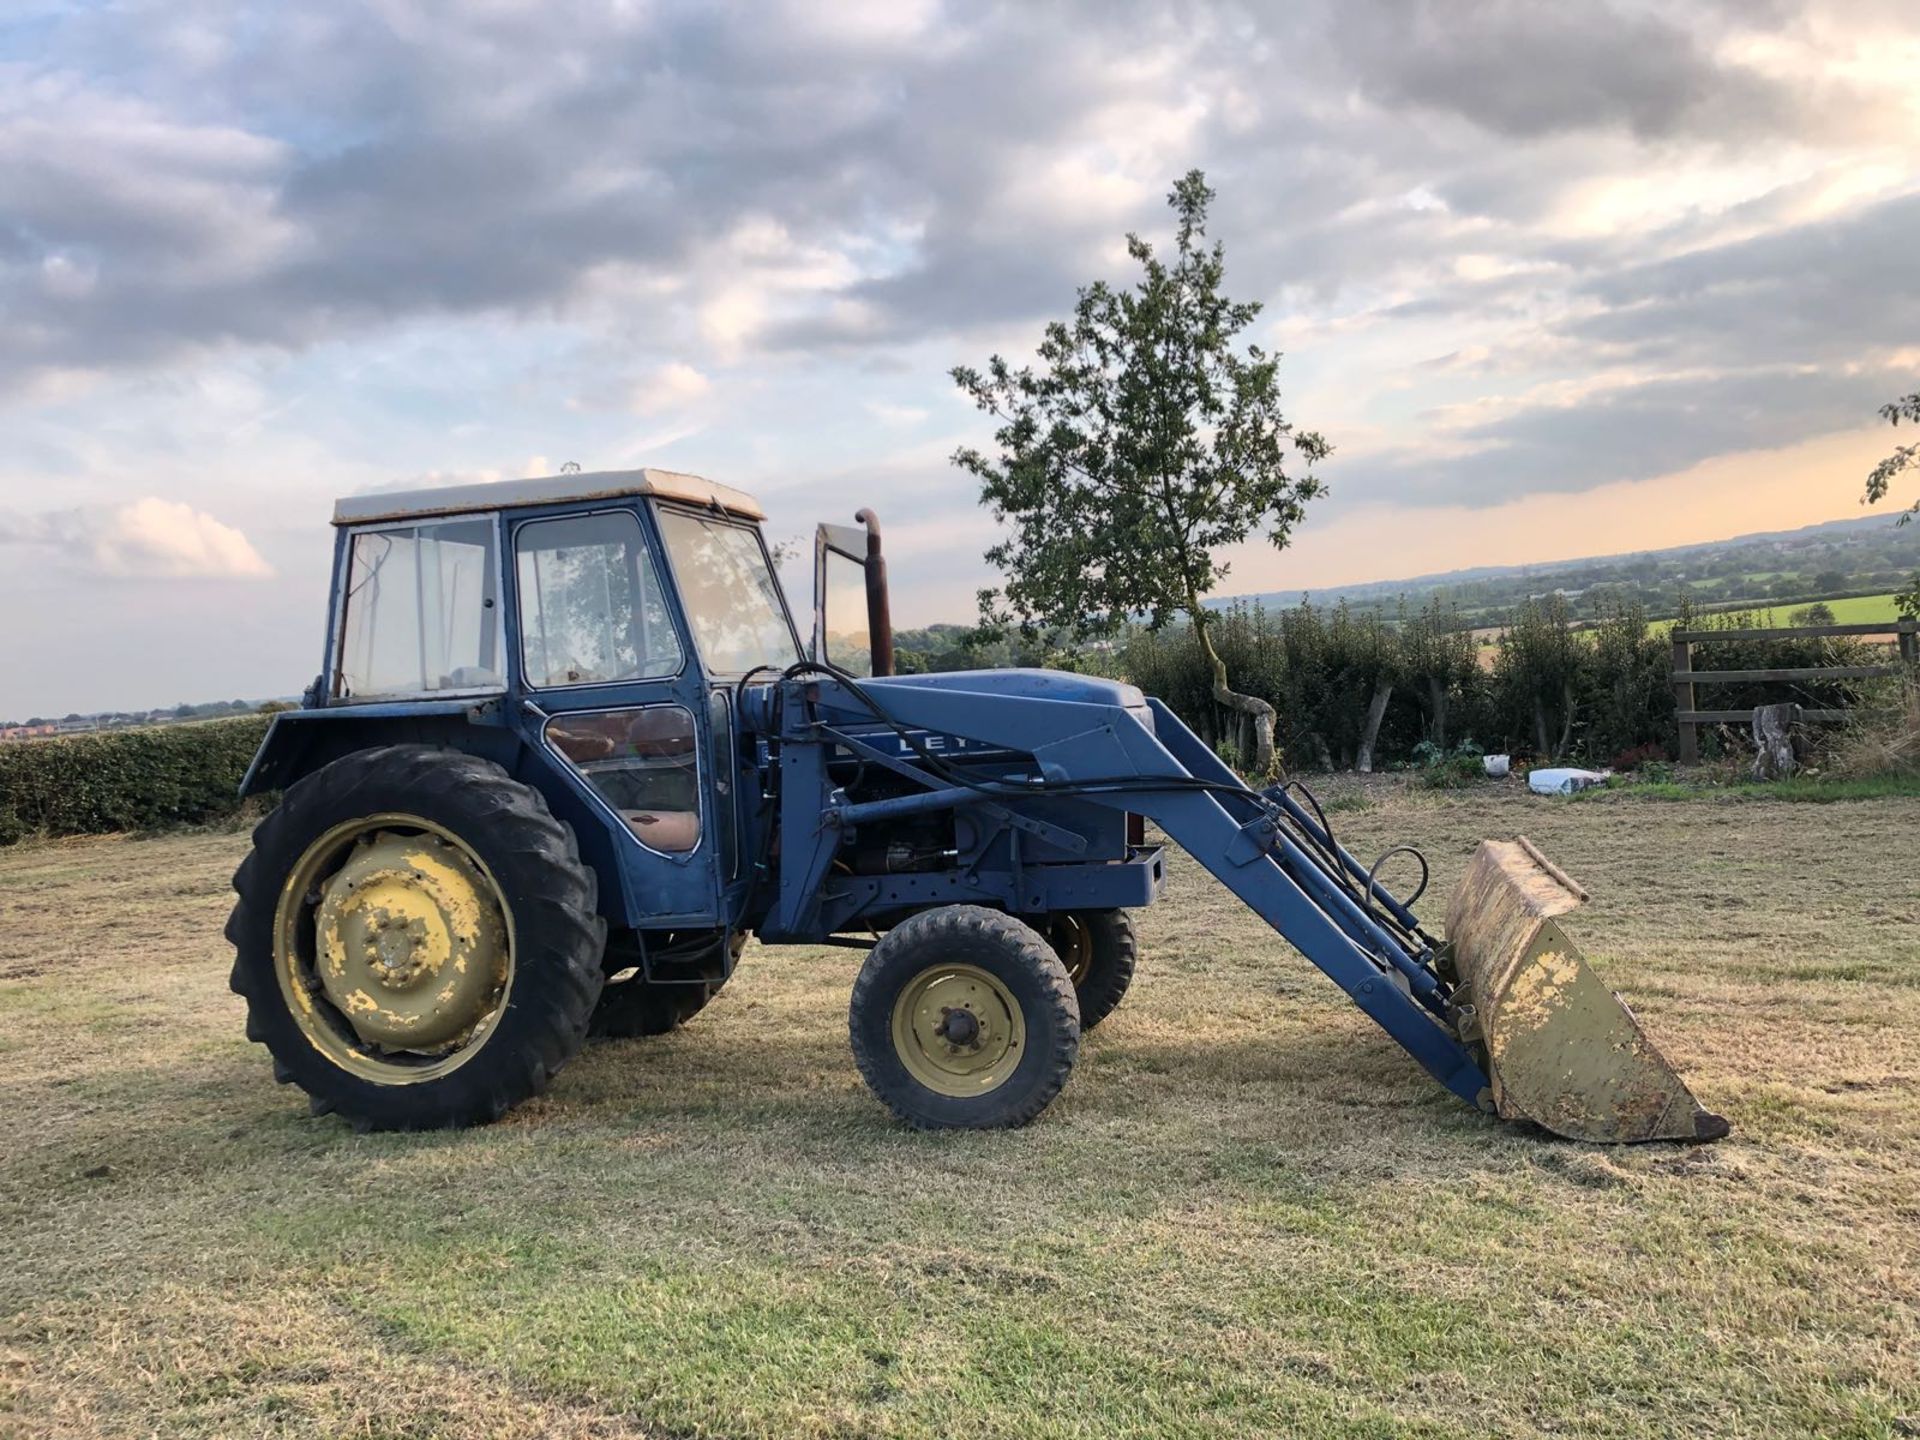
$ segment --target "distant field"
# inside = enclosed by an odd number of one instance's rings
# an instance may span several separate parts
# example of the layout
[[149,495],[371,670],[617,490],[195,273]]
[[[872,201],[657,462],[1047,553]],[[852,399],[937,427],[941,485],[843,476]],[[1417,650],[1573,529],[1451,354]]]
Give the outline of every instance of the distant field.
[[[1747,617],[1756,623],[1770,615],[1774,625],[1785,627],[1794,623],[1790,618],[1791,613],[1813,604],[1824,604],[1833,612],[1835,624],[1852,624],[1884,621],[1891,627],[1898,617],[1892,592],[1878,595],[1807,601],[1776,602],[1711,612],[1715,616]],[[1472,631],[1477,644],[1490,652],[1504,630],[1505,626],[1481,626]],[[1653,633],[1666,634],[1676,622],[1671,617],[1650,621],[1649,628]],[[1483,664],[1489,661],[1489,656],[1482,656]]]
[[1895,1437],[1920,1427],[1920,913],[1910,860],[1920,801],[1664,803],[1611,794],[1567,804],[1489,785],[1451,795],[1388,794],[1337,815],[1342,836],[1368,856],[1395,840],[1426,846],[1443,893],[1481,835],[1525,830],[1595,894],[1567,924],[1734,1135],[1716,1146],[1603,1148],[1543,1139],[1460,1106],[1184,855],[1173,859],[1169,899],[1146,913],[1136,992],[1090,1040],[1059,1103],[1019,1133],[920,1135],[901,1130],[863,1090],[846,1050],[847,950],[751,950],[736,982],[678,1035],[590,1046],[544,1097],[491,1128],[456,1134],[358,1136],[276,1084],[226,985],[228,878],[246,843],[238,833],[34,843],[0,852],[0,1235],[0,1436],[691,1437],[1255,1440],[1259,1437]]
[[[1849,624],[1886,621],[1890,626],[1898,617],[1893,594],[1886,594],[1811,601],[1776,602],[1716,613],[1757,618],[1770,612],[1775,624],[1785,626],[1792,624],[1790,614],[1812,604],[1823,604],[1834,613],[1834,623]],[[1658,622],[1658,628],[1671,629],[1673,621]]]

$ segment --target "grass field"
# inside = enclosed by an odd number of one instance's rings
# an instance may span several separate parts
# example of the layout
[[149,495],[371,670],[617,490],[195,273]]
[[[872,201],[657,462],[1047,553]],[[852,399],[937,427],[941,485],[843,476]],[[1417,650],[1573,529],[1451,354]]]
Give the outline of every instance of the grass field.
[[[1833,624],[1860,624],[1886,621],[1890,628],[1899,617],[1892,593],[1872,596],[1859,596],[1829,600],[1784,602],[1711,612],[1716,618],[1723,615],[1746,619],[1756,625],[1769,616],[1773,625],[1783,628],[1792,625],[1791,613],[1814,603],[1825,604],[1834,614]],[[1490,665],[1492,653],[1505,630],[1505,626],[1480,626],[1471,631],[1482,652],[1482,665]],[[1649,621],[1650,632],[1664,636],[1672,630],[1677,622],[1673,617]],[[1591,636],[1591,628],[1583,628],[1576,633]]]
[[241,835],[74,841],[0,851],[0,1432],[26,1435],[681,1436],[1875,1436],[1920,1433],[1920,909],[1912,862],[1920,800],[1658,804],[1621,794],[1556,803],[1491,789],[1444,795],[1390,793],[1335,818],[1359,849],[1418,840],[1450,886],[1480,834],[1526,830],[1596,894],[1570,924],[1735,1136],[1715,1147],[1608,1150],[1541,1139],[1463,1109],[1182,856],[1166,903],[1144,916],[1144,973],[1051,1111],[1026,1132],[927,1136],[900,1131],[862,1090],[846,1053],[844,1006],[857,954],[751,951],[736,983],[677,1036],[592,1046],[540,1101],[482,1132],[358,1137],[271,1082],[264,1053],[244,1042],[220,933]]
[[[1898,617],[1893,594],[1849,597],[1816,601],[1779,602],[1767,605],[1743,607],[1725,612],[1715,611],[1716,616],[1722,613],[1754,619],[1770,614],[1775,625],[1788,626],[1794,623],[1790,617],[1791,613],[1816,603],[1823,604],[1834,613],[1834,624],[1858,624],[1884,621],[1891,625]],[[1674,621],[1658,621],[1654,627],[1663,631],[1671,629]]]

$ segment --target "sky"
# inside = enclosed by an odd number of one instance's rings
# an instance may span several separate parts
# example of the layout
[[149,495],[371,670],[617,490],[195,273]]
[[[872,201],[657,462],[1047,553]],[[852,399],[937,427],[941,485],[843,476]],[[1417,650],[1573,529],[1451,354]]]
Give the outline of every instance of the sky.
[[946,373],[997,352],[1021,359],[1087,281],[1128,279],[1125,233],[1165,240],[1171,181],[1198,166],[1218,191],[1209,231],[1226,245],[1228,292],[1265,304],[1252,338],[1278,351],[1289,415],[1336,446],[1295,546],[1236,550],[1223,595],[1678,544],[1856,514],[1865,471],[1898,440],[1874,414],[1920,375],[1920,20],[1909,0],[1550,4],[1337,0],[1276,4],[1011,3],[338,0],[321,7],[227,0],[3,1],[0,39],[0,717],[298,692],[319,666],[334,496],[402,486],[653,464],[707,475],[759,495],[777,541],[871,503],[885,520],[897,624],[970,619],[995,525],[950,454],[988,432]]

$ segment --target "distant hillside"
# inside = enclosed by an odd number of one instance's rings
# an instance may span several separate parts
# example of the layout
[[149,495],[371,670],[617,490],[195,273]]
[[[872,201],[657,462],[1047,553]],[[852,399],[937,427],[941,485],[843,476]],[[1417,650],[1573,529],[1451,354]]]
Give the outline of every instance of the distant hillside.
[[1920,563],[1920,525],[1897,526],[1890,515],[1874,515],[1665,549],[1521,566],[1482,567],[1312,591],[1284,591],[1220,598],[1207,602],[1216,609],[1240,603],[1287,609],[1303,602],[1392,611],[1404,601],[1412,609],[1437,595],[1458,606],[1466,617],[1494,624],[1525,598],[1558,591],[1567,597],[1576,615],[1592,615],[1609,602],[1636,601],[1655,616],[1674,613],[1682,592],[1700,607],[1795,603],[1852,594],[1882,593],[1903,588]]

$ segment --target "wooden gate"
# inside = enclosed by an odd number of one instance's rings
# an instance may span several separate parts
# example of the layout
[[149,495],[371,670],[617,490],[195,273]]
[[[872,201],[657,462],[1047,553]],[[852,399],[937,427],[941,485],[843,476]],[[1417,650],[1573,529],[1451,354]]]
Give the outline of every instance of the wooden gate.
[[[1703,724],[1732,723],[1751,724],[1752,710],[1696,710],[1695,686],[1734,683],[1866,679],[1909,673],[1920,660],[1920,621],[1903,619],[1896,621],[1754,629],[1676,630],[1672,633],[1673,657],[1672,675],[1679,726],[1679,764],[1698,764],[1698,727]],[[1900,663],[1871,665],[1844,665],[1725,671],[1694,670],[1692,663],[1692,646],[1697,643],[1875,635],[1896,634]],[[1848,719],[1850,712],[1843,709],[1802,709],[1799,718],[1809,723],[1839,723]]]

